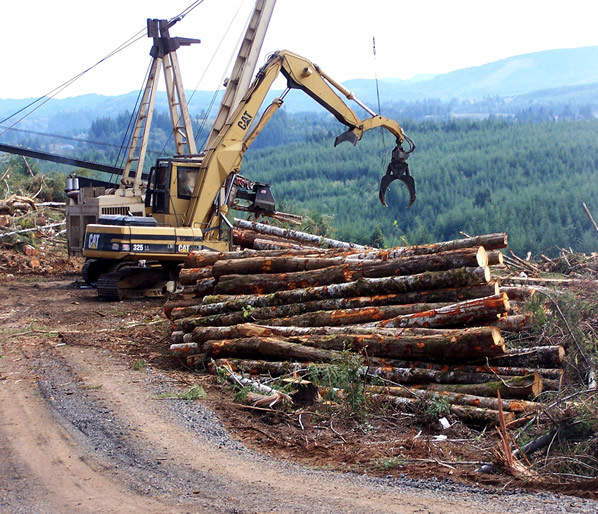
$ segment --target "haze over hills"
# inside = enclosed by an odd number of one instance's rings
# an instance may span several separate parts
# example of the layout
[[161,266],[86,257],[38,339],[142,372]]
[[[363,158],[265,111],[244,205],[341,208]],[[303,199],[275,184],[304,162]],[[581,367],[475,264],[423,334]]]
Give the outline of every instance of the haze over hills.
[[[598,46],[580,48],[551,50],[512,57],[483,65],[459,70],[435,76],[425,75],[408,80],[389,78],[379,80],[380,97],[383,104],[390,105],[402,102],[415,102],[437,98],[441,102],[455,101],[478,101],[490,97],[500,97],[515,105],[563,103],[574,105],[589,104],[594,112],[598,111]],[[88,95],[49,101],[20,124],[17,128],[33,130],[74,134],[78,131],[87,129],[93,120],[100,117],[115,117],[119,114],[134,109],[138,93],[115,96]],[[360,100],[372,106],[377,105],[375,81],[370,79],[353,79],[344,83]],[[299,91],[292,91],[285,102],[287,112],[317,111],[321,109],[315,102]],[[214,97],[214,91],[189,91],[187,95],[192,114],[198,115],[210,105]],[[0,99],[0,120],[11,115],[29,103],[33,99]],[[156,107],[158,111],[167,111],[165,92],[159,92]],[[276,97],[281,91],[271,91],[269,99]],[[3,124],[13,123],[16,118]]]

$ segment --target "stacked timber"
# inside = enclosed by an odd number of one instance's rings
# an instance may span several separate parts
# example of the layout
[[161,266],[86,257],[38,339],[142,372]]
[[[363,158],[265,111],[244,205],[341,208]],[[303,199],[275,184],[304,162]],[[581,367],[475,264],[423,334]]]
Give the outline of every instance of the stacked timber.
[[[502,291],[490,268],[503,265],[500,249],[507,247],[507,234],[499,233],[433,244],[381,250],[321,239],[324,248],[304,245],[316,243],[313,239],[301,241],[304,246],[261,250],[249,249],[223,253],[200,251],[191,254],[180,274],[184,294],[165,305],[165,314],[172,320],[171,351],[193,369],[225,365],[248,374],[275,376],[305,374],[309,368],[334,364],[348,350],[362,356],[364,381],[384,385],[369,386],[368,395],[403,407],[439,395],[448,399],[456,416],[479,423],[495,423],[498,419],[497,391],[501,392],[503,410],[508,413],[507,422],[539,406],[533,401],[543,390],[558,388],[562,375],[563,348],[548,347],[513,350],[506,348],[503,332],[521,330],[529,318],[518,313],[518,305],[534,293],[532,288],[512,286]],[[248,239],[260,239],[246,233],[266,230],[260,224],[234,221]],[[298,242],[298,233],[274,231],[268,236]]]

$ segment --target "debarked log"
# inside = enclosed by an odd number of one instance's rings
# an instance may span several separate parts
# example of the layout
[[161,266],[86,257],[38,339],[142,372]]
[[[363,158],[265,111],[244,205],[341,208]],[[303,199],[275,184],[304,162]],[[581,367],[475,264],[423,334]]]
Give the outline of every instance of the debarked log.
[[482,246],[476,249],[466,249],[426,256],[415,256],[402,259],[396,259],[385,261],[347,261],[340,265],[306,271],[283,273],[267,273],[246,275],[242,274],[221,275],[214,289],[217,294],[265,294],[293,289],[313,287],[351,282],[364,278],[381,278],[385,277],[414,275],[426,272],[441,271],[470,267],[486,267],[488,261],[486,253]]
[[[499,411],[471,406],[457,405],[450,405],[449,409],[452,414],[458,417],[466,423],[470,423],[476,425],[480,425],[493,426],[499,423]],[[398,407],[415,410],[422,400],[398,397],[390,395],[380,395],[372,394],[371,398],[376,400],[390,403]],[[503,415],[505,422],[510,422],[516,419],[516,415],[514,412],[504,412]]]
[[506,294],[500,294],[489,297],[461,302],[434,310],[399,316],[395,318],[388,320],[376,322],[376,326],[385,327],[439,327],[455,326],[476,323],[487,320],[495,319],[506,314],[509,309],[509,302]]
[[[433,400],[437,397],[446,399],[450,404],[457,405],[466,405],[486,409],[499,410],[499,402],[498,398],[482,396],[478,396],[465,393],[459,393],[447,391],[428,391],[415,388],[384,386],[366,386],[366,392],[373,394],[380,394],[424,400],[428,401]],[[502,410],[513,412],[533,412],[538,410],[540,406],[538,403],[524,400],[512,399],[501,399]]]

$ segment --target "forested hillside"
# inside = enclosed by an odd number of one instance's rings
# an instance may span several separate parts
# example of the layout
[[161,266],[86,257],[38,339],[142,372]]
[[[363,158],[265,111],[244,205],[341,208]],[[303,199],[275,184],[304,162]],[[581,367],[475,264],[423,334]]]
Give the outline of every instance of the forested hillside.
[[[488,120],[480,122],[451,120],[447,122],[404,123],[404,128],[418,146],[409,161],[418,189],[417,201],[410,210],[405,210],[408,197],[406,188],[399,182],[394,182],[387,196],[388,208],[384,208],[378,201],[378,185],[387,165],[394,142],[388,133],[368,134],[355,148],[346,143],[333,149],[334,138],[343,128],[335,122],[307,123],[307,142],[249,150],[242,171],[244,175],[270,183],[281,208],[293,212],[311,213],[318,220],[328,217],[334,237],[366,244],[380,244],[380,236],[386,246],[401,244],[406,240],[410,243],[422,243],[456,238],[461,230],[471,235],[505,230],[509,235],[511,248],[518,253],[533,252],[551,254],[559,247],[570,247],[583,252],[597,251],[598,238],[582,208],[584,201],[594,213],[598,212],[598,120],[554,122],[535,124]],[[275,130],[280,133],[285,131],[281,121]],[[294,133],[293,122],[287,132]]]

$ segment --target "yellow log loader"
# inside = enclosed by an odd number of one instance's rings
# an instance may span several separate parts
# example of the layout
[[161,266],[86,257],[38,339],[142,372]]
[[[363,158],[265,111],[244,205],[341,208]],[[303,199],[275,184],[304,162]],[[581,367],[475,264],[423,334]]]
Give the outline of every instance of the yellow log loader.
[[[230,249],[228,210],[242,199],[250,204],[244,208],[260,213],[272,213],[275,209],[274,201],[268,185],[243,180],[239,175],[244,154],[283,102],[285,95],[292,89],[302,90],[331,113],[347,129],[335,140],[335,145],[345,141],[356,144],[367,130],[380,127],[392,133],[396,141],[388,167],[380,185],[380,200],[385,206],[385,194],[391,182],[398,179],[406,183],[410,196],[409,206],[415,201],[415,185],[406,160],[415,147],[397,122],[377,114],[361,102],[349,91],[309,60],[285,50],[272,53],[256,78],[217,134],[208,140],[208,146],[199,155],[192,152],[171,158],[158,160],[150,172],[145,199],[145,216],[109,216],[100,218],[99,223],[87,225],[83,253],[88,258],[87,271],[90,279],[97,282],[99,296],[107,298],[122,298],[136,296],[149,287],[176,277],[179,265],[191,251],[202,249],[225,251]],[[286,78],[287,87],[280,97],[273,101],[254,125],[260,109],[275,80],[281,74]],[[340,95],[355,102],[370,116],[362,119],[343,100]]]

